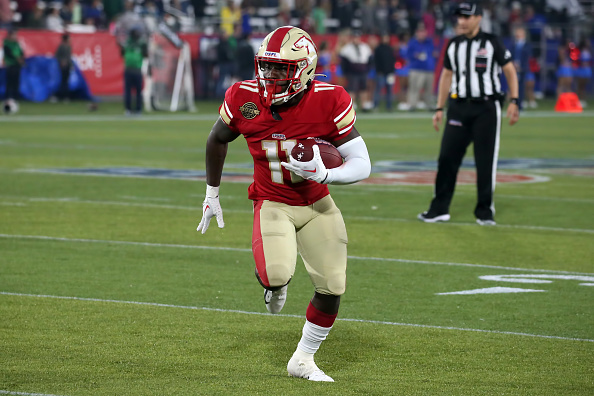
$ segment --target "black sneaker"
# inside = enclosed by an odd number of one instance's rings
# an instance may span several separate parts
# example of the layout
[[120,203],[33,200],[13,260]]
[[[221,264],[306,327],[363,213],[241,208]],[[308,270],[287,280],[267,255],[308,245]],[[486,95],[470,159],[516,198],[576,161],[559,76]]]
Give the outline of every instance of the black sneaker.
[[416,217],[420,220],[427,223],[445,222],[450,220],[450,216],[448,213],[442,214],[437,214],[430,211],[426,211],[426,212],[421,213]]

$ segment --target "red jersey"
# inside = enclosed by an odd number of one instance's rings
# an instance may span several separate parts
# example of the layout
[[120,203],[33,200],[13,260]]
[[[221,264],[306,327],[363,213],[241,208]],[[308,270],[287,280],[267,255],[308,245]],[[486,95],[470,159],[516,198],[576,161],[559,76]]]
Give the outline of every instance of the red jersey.
[[356,118],[351,98],[343,87],[315,81],[297,105],[288,107],[276,108],[282,120],[274,120],[270,109],[261,103],[256,80],[248,80],[236,83],[227,90],[224,102],[218,110],[222,119],[233,131],[242,134],[245,138],[254,161],[254,181],[248,189],[249,198],[253,200],[269,200],[296,206],[310,205],[329,194],[327,186],[316,182],[302,179],[281,166],[280,161],[288,162],[288,157],[297,140],[312,137],[320,138],[332,142],[346,137],[353,128]]

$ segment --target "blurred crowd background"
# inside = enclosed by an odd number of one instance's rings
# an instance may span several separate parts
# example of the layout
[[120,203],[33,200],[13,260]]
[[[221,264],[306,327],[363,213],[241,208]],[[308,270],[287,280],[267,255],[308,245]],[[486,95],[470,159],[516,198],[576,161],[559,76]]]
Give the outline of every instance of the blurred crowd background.
[[[450,38],[456,34],[456,19],[453,12],[459,0],[99,0],[0,0],[0,28],[45,29],[58,32],[90,33],[107,30],[123,43],[133,29],[147,39],[160,23],[166,24],[171,30],[182,33],[199,33],[200,57],[193,60],[197,76],[196,98],[220,98],[228,86],[236,80],[253,78],[253,55],[263,37],[272,30],[283,25],[299,26],[312,34],[319,48],[319,73],[326,75],[321,79],[346,86],[360,108],[370,110],[381,106],[386,109],[415,110],[432,106],[442,51]],[[524,108],[537,106],[539,98],[556,96],[563,92],[576,91],[584,106],[592,89],[592,70],[591,49],[594,36],[594,0],[485,0],[482,29],[499,35],[513,54],[521,80]]]

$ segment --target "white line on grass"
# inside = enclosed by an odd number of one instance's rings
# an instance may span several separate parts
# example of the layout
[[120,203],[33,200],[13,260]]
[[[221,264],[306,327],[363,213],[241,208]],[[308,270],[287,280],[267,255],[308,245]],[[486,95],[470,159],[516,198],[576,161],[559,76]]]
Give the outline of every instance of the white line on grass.
[[[168,209],[181,210],[200,211],[200,206],[185,206],[156,204],[114,201],[105,201],[81,200],[75,197],[53,198],[38,197],[36,198],[26,198],[25,201],[32,202],[60,202],[103,205],[111,205],[133,207],[159,208]],[[521,225],[511,225],[498,223],[497,228],[522,229],[544,231],[583,233],[594,233],[593,229],[577,229],[556,227]],[[343,215],[345,219],[352,220],[377,221],[387,221],[419,223],[417,219],[406,219],[389,217],[355,216]],[[441,224],[438,226],[470,226],[477,227],[476,223],[460,222],[451,222]],[[241,210],[225,209],[226,212],[252,214],[253,210]],[[14,197],[17,200],[22,198]]]
[[[154,122],[193,121],[210,121],[215,122],[218,117],[217,112],[212,112],[208,114],[175,114],[169,115],[163,114],[143,115],[139,117],[130,117],[123,115],[27,115],[4,117],[0,117],[0,122],[12,123],[33,122],[102,122],[111,121],[134,122]],[[420,112],[418,113],[390,113],[358,114],[356,118],[364,120],[368,119],[373,120],[414,119],[430,119],[433,113],[427,112]],[[522,118],[585,118],[594,117],[594,111],[587,110],[580,113],[560,113],[552,111],[541,111],[527,112],[522,114]]]
[[[229,251],[251,253],[252,249],[243,248],[221,247],[214,246],[192,245],[170,244],[128,241],[106,240],[56,237],[36,235],[22,235],[0,234],[0,238],[11,239],[24,239],[43,240],[67,242],[84,243],[94,243],[139,246],[172,248]],[[594,274],[570,271],[508,267],[492,265],[466,263],[444,262],[421,260],[413,260],[393,258],[354,256],[347,256],[352,260],[394,262],[412,264],[437,265],[467,267],[529,272],[581,275],[594,275]]]
[[[46,298],[68,300],[110,303],[138,305],[147,306],[196,310],[220,312],[225,313],[233,313],[246,315],[267,316],[299,318],[306,318],[301,315],[275,314],[238,310],[232,310],[216,308],[178,305],[147,302],[91,298],[67,296],[43,295],[30,294],[7,292],[0,292],[0,295],[41,298]],[[476,332],[533,337],[538,338],[588,342],[594,342],[594,339],[587,339],[557,336],[533,334],[529,333],[491,330],[452,327],[450,326],[443,326],[416,324],[385,321],[368,320],[362,319],[336,318],[337,321],[396,326],[414,327],[421,328],[447,330]]]
[[0,394],[11,395],[30,396],[60,396],[60,395],[37,393],[18,392],[14,391],[0,390]]
[[[426,189],[420,189],[416,187],[434,188],[433,184],[428,185],[418,185],[409,187],[399,186],[373,186],[365,185],[363,189],[356,190],[347,188],[341,190],[341,195],[364,195],[368,196],[370,192],[376,192],[387,193],[396,192],[427,195]],[[503,194],[499,193],[496,198],[507,198],[523,200],[533,200],[551,202],[566,202],[585,203],[590,204],[594,203],[594,199],[541,196],[531,196],[523,195]],[[476,196],[476,192],[467,191],[460,191],[456,190],[456,195],[461,195]]]

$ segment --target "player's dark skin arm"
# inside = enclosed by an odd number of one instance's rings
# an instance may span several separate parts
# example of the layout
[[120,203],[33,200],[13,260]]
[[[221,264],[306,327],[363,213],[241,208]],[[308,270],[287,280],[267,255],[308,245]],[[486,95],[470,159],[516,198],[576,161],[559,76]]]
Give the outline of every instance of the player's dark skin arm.
[[239,134],[232,131],[224,121],[219,117],[215,123],[207,139],[206,150],[206,180],[208,185],[215,187],[219,187],[223,168],[227,152],[228,144],[237,138]]
[[[231,130],[220,117],[215,123],[209,135],[206,146],[206,168],[207,184],[214,187],[220,186],[220,181],[229,143],[236,139],[239,135]],[[340,296],[327,295],[315,292],[311,302],[316,309],[327,314],[333,315],[337,313],[340,305]],[[337,147],[359,136],[359,132],[353,127],[350,133],[345,137],[339,140],[333,142]]]

